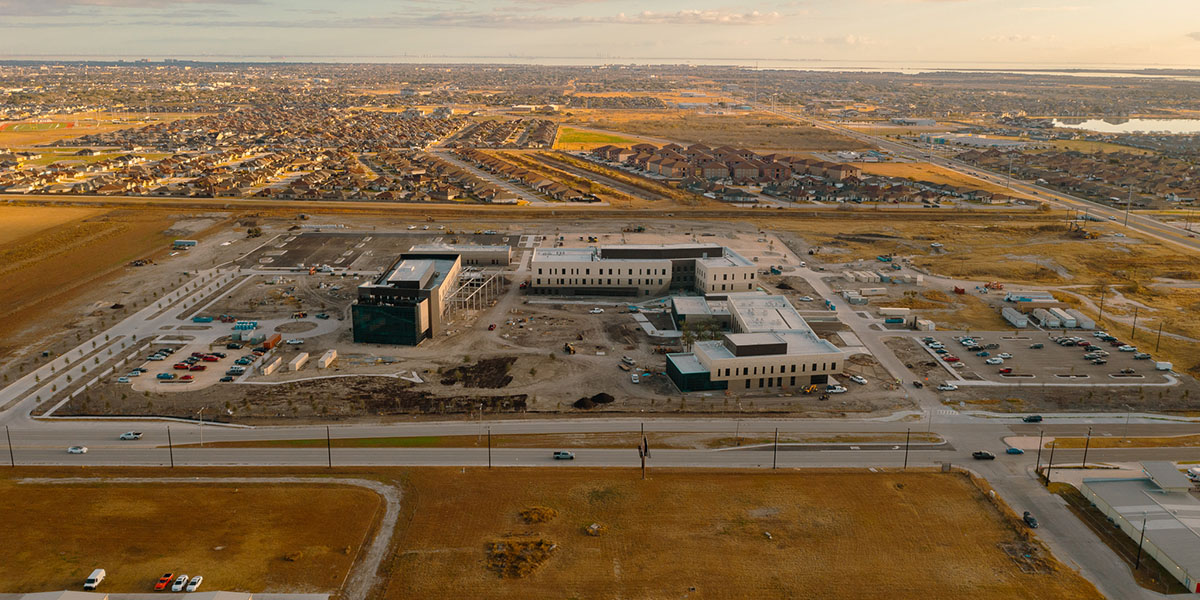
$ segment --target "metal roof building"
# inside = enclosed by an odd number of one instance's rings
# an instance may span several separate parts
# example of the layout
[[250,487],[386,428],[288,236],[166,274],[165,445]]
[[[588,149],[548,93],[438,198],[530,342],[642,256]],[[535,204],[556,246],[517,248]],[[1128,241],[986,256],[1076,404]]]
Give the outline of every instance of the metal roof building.
[[1200,593],[1200,500],[1191,490],[1192,484],[1179,472],[1174,463],[1167,461],[1142,462],[1144,478],[1109,479],[1084,479],[1079,491],[1132,539],[1141,539],[1144,552],[1155,559],[1190,591]]

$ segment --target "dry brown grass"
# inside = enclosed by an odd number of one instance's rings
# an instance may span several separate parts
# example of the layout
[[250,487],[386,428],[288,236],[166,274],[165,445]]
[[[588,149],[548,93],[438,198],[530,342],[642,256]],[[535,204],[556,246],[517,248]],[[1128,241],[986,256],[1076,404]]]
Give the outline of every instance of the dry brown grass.
[[864,175],[868,174],[928,181],[934,183],[960,186],[1006,194],[1014,197],[1029,198],[1033,197],[985,181],[980,179],[925,162],[914,162],[910,163],[866,163],[856,164],[861,167]]
[[383,507],[376,493],[358,488],[317,485],[263,485],[115,484],[26,485],[0,480],[0,539],[4,540],[5,556],[0,563],[0,578],[5,592],[29,592],[78,588],[92,568],[103,567],[109,572],[102,588],[104,592],[149,593],[162,573],[204,575],[204,589],[249,591],[337,591]]
[[759,151],[796,153],[810,151],[860,150],[870,148],[856,140],[777,116],[758,112],[739,112],[735,114],[715,115],[700,114],[693,111],[680,111],[670,110],[649,114],[634,112],[610,111],[595,115],[586,125],[609,131],[716,146],[727,145]]
[[0,210],[0,248],[56,226],[83,219],[103,213],[104,209],[86,208],[52,208],[9,206],[2,206]]
[[142,115],[135,115],[108,113],[86,113],[84,114],[52,117],[50,121],[65,124],[61,128],[30,131],[17,131],[17,127],[10,126],[0,129],[0,148],[11,147],[24,147],[44,144],[64,139],[79,137],[85,135],[109,132],[129,128],[140,127],[149,124],[185,118],[194,118],[202,115],[191,113],[156,113],[147,119]]
[[[1162,437],[1092,437],[1090,441],[1090,448],[1189,448],[1200,447],[1200,434]],[[1088,443],[1085,437],[1055,437],[1054,442],[1057,448],[1084,448]],[[1049,448],[1051,443],[1047,442],[1044,447]]]
[[[1092,585],[1045,554],[1039,544],[1028,545],[1013,516],[999,511],[964,475],[939,473],[783,472],[770,473],[653,471],[645,482],[632,470],[567,469],[474,470],[465,474],[455,469],[413,469],[408,472],[406,502],[411,515],[398,529],[398,545],[385,598],[441,598],[449,589],[462,598],[652,598],[681,596],[711,598],[868,598],[885,591],[890,598],[1030,598],[1091,599],[1101,597]],[[521,578],[501,578],[488,564],[490,544],[504,540],[552,540],[557,547],[538,568]],[[531,503],[555,508],[561,515],[548,524],[526,525],[517,515]],[[604,536],[588,536],[583,529],[593,523],[604,524]],[[1034,553],[1033,561],[1022,558],[1023,550]]]

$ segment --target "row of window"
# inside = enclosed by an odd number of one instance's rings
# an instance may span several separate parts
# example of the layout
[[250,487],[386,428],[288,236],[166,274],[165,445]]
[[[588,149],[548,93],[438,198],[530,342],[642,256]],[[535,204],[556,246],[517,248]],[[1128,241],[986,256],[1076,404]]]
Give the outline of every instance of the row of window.
[[[739,376],[776,374],[776,369],[774,365],[761,367],[761,374],[760,367],[724,368],[723,377]],[[837,361],[830,363],[820,363],[820,371],[825,371],[828,364],[828,370],[837,371]],[[788,365],[780,365],[778,373],[788,373]],[[807,364],[799,364],[800,372],[803,373],[807,372]],[[790,367],[790,373],[797,373],[797,365],[793,363]],[[818,363],[811,363],[813,373],[818,372]]]
[[[639,268],[635,274],[632,268],[629,269],[627,274],[624,269],[602,268],[596,268],[596,275],[664,275],[669,274],[667,269],[643,269]],[[556,268],[544,269],[539,266],[537,274],[542,275],[544,270],[548,270],[550,275],[591,275],[591,268]]]
[[[590,279],[558,278],[557,281],[547,278],[544,284],[542,278],[536,278],[534,286],[549,285],[594,286],[613,285],[621,286],[620,279]],[[629,286],[656,285],[660,286],[664,285],[664,279],[659,279],[656,280],[639,278],[635,279],[631,278],[627,278],[624,285]]]

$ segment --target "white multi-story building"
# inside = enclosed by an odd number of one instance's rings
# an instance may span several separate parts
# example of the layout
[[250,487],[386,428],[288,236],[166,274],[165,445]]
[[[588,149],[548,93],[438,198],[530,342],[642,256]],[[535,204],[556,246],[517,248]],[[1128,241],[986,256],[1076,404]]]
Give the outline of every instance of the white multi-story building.
[[697,244],[671,245],[625,245],[573,248],[536,249],[532,257],[530,286],[533,293],[557,295],[607,295],[639,297],[665,295],[671,290],[693,290],[705,293],[728,293],[753,291],[757,284],[755,264],[731,250],[721,246]]
[[843,351],[815,334],[786,298],[759,293],[737,293],[716,302],[692,297],[683,300],[672,310],[677,320],[681,314],[687,313],[689,319],[710,318],[727,323],[730,330],[719,339],[696,342],[691,352],[667,354],[667,373],[682,391],[727,389],[732,392],[768,389],[786,389],[828,384],[829,375],[840,372],[846,357]]

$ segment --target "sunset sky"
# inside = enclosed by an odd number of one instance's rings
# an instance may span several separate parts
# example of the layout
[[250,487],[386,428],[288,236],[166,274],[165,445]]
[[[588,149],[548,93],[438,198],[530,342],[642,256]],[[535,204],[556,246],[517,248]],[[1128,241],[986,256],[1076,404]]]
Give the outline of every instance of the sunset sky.
[[338,0],[0,0],[0,54],[5,58],[72,56],[121,57],[266,57],[301,60],[360,58],[383,61],[403,57],[575,57],[601,60],[638,59],[813,60],[872,63],[887,61],[956,65],[1013,64],[1056,66],[1089,65],[1129,65],[1200,67],[1200,7],[1195,0],[1158,0],[1148,3],[1125,0],[797,0],[733,2],[702,0]]

